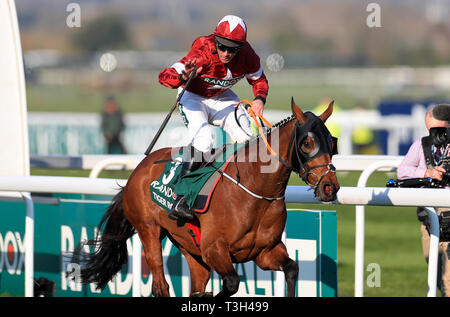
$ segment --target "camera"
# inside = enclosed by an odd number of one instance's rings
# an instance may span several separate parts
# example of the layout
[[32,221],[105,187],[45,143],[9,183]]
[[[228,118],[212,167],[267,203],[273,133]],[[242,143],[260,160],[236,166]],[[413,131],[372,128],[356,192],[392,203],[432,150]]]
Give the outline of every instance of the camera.
[[430,135],[432,139],[432,143],[437,146],[446,146],[449,142],[450,144],[450,128],[442,127],[432,127],[434,128],[430,128]]
[[[444,127],[431,127],[430,130],[430,136],[432,144],[438,147],[446,147],[450,142],[450,128]],[[446,157],[441,159],[440,163],[446,171],[443,175],[443,178],[441,182],[444,185],[450,185],[450,157]]]

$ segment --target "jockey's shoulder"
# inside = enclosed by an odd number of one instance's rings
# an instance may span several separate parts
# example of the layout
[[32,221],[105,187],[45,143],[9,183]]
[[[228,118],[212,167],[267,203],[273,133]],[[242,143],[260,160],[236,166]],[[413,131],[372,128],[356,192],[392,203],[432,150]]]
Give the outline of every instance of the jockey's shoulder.
[[207,46],[213,49],[215,49],[214,40],[214,36],[212,33],[211,35],[205,36],[200,36],[195,39],[192,44],[192,47],[196,47]]

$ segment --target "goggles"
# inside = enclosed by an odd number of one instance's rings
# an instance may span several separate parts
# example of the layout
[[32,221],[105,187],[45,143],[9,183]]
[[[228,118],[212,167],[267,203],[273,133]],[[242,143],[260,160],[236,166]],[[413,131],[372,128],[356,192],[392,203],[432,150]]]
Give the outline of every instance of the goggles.
[[223,52],[227,51],[228,52],[231,54],[232,54],[236,53],[240,51],[241,47],[229,47],[224,45],[220,43],[216,40],[216,43],[217,49]]

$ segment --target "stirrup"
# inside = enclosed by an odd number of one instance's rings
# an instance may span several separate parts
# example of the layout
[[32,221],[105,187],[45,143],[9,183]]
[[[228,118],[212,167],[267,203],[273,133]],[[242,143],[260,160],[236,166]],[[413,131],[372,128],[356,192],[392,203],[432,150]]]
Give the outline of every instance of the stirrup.
[[180,217],[186,219],[191,220],[194,218],[194,214],[191,210],[187,205],[186,198],[183,196],[179,196],[174,203],[173,207],[170,213],[169,214],[169,218],[174,219],[176,218],[174,217]]

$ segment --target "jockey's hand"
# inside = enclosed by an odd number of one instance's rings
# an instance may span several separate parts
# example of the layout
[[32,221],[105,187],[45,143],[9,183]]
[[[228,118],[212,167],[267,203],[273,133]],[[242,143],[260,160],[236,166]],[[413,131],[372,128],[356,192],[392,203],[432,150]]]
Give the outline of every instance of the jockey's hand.
[[[181,76],[184,81],[187,81],[191,75],[193,71],[196,64],[197,59],[195,58],[188,60],[187,61],[185,64],[185,68],[182,72]],[[202,67],[199,67],[197,70],[195,76],[194,74],[194,78],[202,71]]]
[[447,172],[446,171],[443,167],[442,165],[440,166],[435,166],[434,168],[428,169],[427,170],[425,173],[424,177],[430,177],[434,179],[436,179],[440,181],[442,180],[443,173]]
[[252,105],[251,108],[252,110],[255,114],[257,117],[258,115],[262,116],[264,109],[264,104],[261,99],[257,99],[252,101]]

